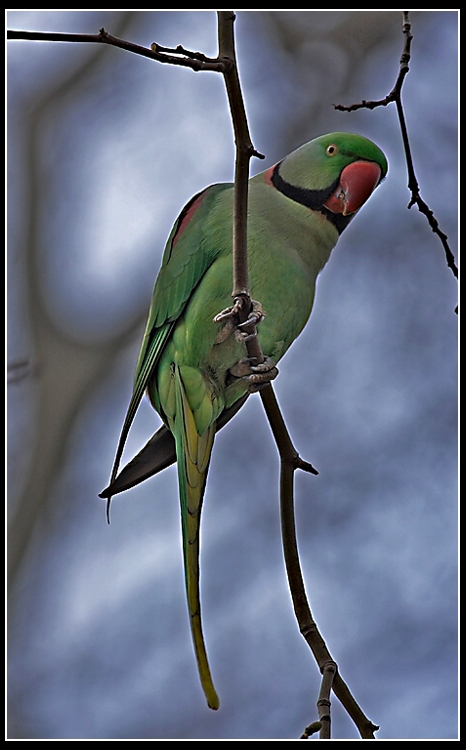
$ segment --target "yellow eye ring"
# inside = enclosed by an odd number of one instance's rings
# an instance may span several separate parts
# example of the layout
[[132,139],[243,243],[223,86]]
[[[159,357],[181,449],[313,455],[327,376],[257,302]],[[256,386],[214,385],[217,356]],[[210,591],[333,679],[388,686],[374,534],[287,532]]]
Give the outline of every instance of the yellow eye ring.
[[326,155],[331,157],[336,155],[338,152],[338,147],[334,144],[329,144],[326,148]]

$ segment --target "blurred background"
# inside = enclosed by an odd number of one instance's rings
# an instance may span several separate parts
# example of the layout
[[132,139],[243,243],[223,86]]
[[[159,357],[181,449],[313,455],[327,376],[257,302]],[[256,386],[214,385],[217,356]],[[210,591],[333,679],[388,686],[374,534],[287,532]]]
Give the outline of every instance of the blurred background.
[[[9,656],[9,739],[297,739],[315,714],[320,675],[294,619],[282,558],[278,503],[278,457],[257,395],[216,438],[203,512],[201,578],[204,629],[221,710],[206,708],[192,651],[184,589],[176,470],[172,468],[114,500],[110,527],[98,494],[107,483],[132,387],[133,374],[152,289],[167,236],[179,211],[193,194],[212,182],[232,180],[234,151],[223,77],[159,64],[108,46],[14,41],[8,42],[8,344]],[[334,111],[332,104],[384,97],[395,83],[403,44],[401,11],[263,11],[238,11],[236,30],[238,60],[253,142],[267,160],[251,164],[258,173],[313,137],[336,129],[358,132],[376,141],[389,157],[389,176],[342,237],[319,281],[312,320],[281,364],[275,390],[297,449],[319,469],[319,476],[296,475],[297,531],[306,586],[316,621],[343,676],[382,739],[456,739],[457,583],[457,283],[446,265],[442,245],[416,207],[410,210],[405,161],[394,106],[349,114]],[[412,59],[403,94],[414,160],[421,191],[457,254],[457,11],[413,11]],[[216,54],[215,11],[10,11],[8,28],[96,33],[100,28],[146,47],[153,42]],[[128,440],[124,459],[131,458],[160,424],[157,415],[144,400]],[[333,699],[333,738],[356,739],[358,731]]]

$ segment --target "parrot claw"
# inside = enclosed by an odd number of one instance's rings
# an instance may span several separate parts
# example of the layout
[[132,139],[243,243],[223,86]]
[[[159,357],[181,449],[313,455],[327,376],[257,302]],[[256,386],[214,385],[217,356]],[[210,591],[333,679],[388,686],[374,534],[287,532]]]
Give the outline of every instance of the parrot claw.
[[260,302],[251,299],[251,310],[246,320],[240,324],[235,321],[243,303],[241,298],[236,298],[234,305],[221,311],[221,312],[213,318],[215,323],[220,323],[225,321],[225,324],[218,334],[215,340],[216,344],[221,343],[227,339],[233,331],[238,342],[243,343],[253,338],[256,334],[255,327],[264,319],[265,315]]
[[[252,339],[257,336],[257,331],[255,331],[251,333],[245,332],[247,331],[242,331],[237,327],[235,327],[235,331],[234,332],[236,340],[240,343],[244,343]],[[245,322],[248,323],[248,321]]]
[[250,386],[250,392],[256,392],[276,378],[278,374],[278,370],[273,360],[268,357],[264,357],[264,362],[253,366],[252,362],[257,358],[253,357],[251,358],[243,358],[229,370],[230,374],[237,378],[241,378],[248,382]]
[[232,321],[238,314],[241,309],[242,305],[242,299],[238,297],[235,301],[233,305],[223,310],[219,313],[213,319],[215,323],[219,323],[225,321]]
[[252,367],[251,362],[257,358],[249,358],[247,357],[240,360],[233,366],[229,370],[230,374],[237,378],[249,377],[252,373]]
[[265,317],[265,312],[263,311],[261,303],[255,300],[251,300],[252,307],[247,319],[242,323],[238,324],[238,328],[244,328],[251,325],[258,325]]

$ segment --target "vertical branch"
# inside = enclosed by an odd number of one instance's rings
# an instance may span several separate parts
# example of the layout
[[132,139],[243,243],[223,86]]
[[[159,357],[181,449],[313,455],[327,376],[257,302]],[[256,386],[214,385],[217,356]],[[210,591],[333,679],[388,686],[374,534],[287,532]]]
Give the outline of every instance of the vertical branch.
[[234,37],[234,28],[235,14],[231,11],[218,11],[218,59],[224,61],[225,69],[223,73],[232,117],[236,150],[235,166],[233,237],[233,298],[243,298],[243,308],[246,318],[249,311],[250,296],[247,257],[247,218],[249,163],[252,156],[265,158],[255,150],[250,137],[245,108],[241,91],[237,66]]
[[[250,137],[246,113],[238,73],[235,48],[234,31],[235,14],[231,11],[217,11],[218,21],[218,59],[224,63],[223,73],[231,114],[235,144],[234,210],[233,219],[233,287],[232,296],[234,300],[233,310],[236,312],[238,323],[243,323],[247,318],[251,309],[247,251],[247,225],[249,166],[251,157],[265,158],[255,150]],[[253,335],[246,343],[248,356],[255,359],[256,364],[263,362],[263,356],[258,337]]]
[[332,686],[336,672],[337,666],[334,662],[327,662],[322,671],[322,680],[317,705],[321,726],[319,739],[331,739],[331,719],[330,708],[331,704],[330,697]]

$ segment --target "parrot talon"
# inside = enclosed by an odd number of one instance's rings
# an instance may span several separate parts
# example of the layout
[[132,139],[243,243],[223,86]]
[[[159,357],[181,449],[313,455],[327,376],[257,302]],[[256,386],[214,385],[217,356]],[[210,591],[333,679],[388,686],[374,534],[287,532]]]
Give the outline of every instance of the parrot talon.
[[237,324],[236,320],[243,303],[242,299],[238,297],[232,306],[224,309],[213,318],[213,323],[224,323],[224,326],[219,331],[213,344],[219,344],[227,340],[232,333],[237,330]]
[[256,365],[252,365],[251,367],[253,374],[257,374],[264,375],[273,372],[275,369],[276,373],[273,376],[274,379],[278,373],[278,369],[277,369],[274,361],[270,357],[264,356],[264,361]]
[[242,378],[247,377],[251,375],[252,367],[252,361],[256,361],[256,357],[248,358],[250,357],[245,357],[240,360],[228,370],[230,374],[237,378]]
[[[262,309],[261,303],[251,299],[252,307],[247,319],[241,323],[237,323],[235,320],[243,304],[242,298],[237,298],[233,306],[226,308],[214,317],[214,323],[221,323],[225,321],[225,325],[219,332],[215,340],[215,344],[221,343],[227,339],[234,330],[236,339],[240,344],[250,340],[257,334],[254,328],[264,319],[265,315]],[[238,330],[240,329],[250,329],[248,330]]]
[[222,322],[225,320],[230,321],[237,316],[242,306],[242,298],[237,298],[232,306],[226,308],[216,315],[213,320],[216,323]]
[[251,325],[257,325],[264,319],[266,314],[263,310],[260,302],[251,299],[252,308],[249,314],[247,319],[243,322],[238,324],[238,328],[244,328]]
[[240,343],[244,343],[252,339],[257,336],[257,331],[250,333],[243,331],[238,330],[238,328],[235,328],[235,336],[236,340]]
[[251,393],[259,391],[267,385],[274,379],[277,377],[279,371],[274,362],[270,357],[265,356],[263,362],[257,365],[251,367],[252,374],[243,377],[249,384],[249,390]]
[[255,365],[251,363],[257,359],[254,357],[246,357],[238,361],[229,371],[234,377],[241,378],[249,383],[251,392],[256,392],[276,378],[278,374],[278,370],[273,360],[269,357],[265,357],[262,363]]

